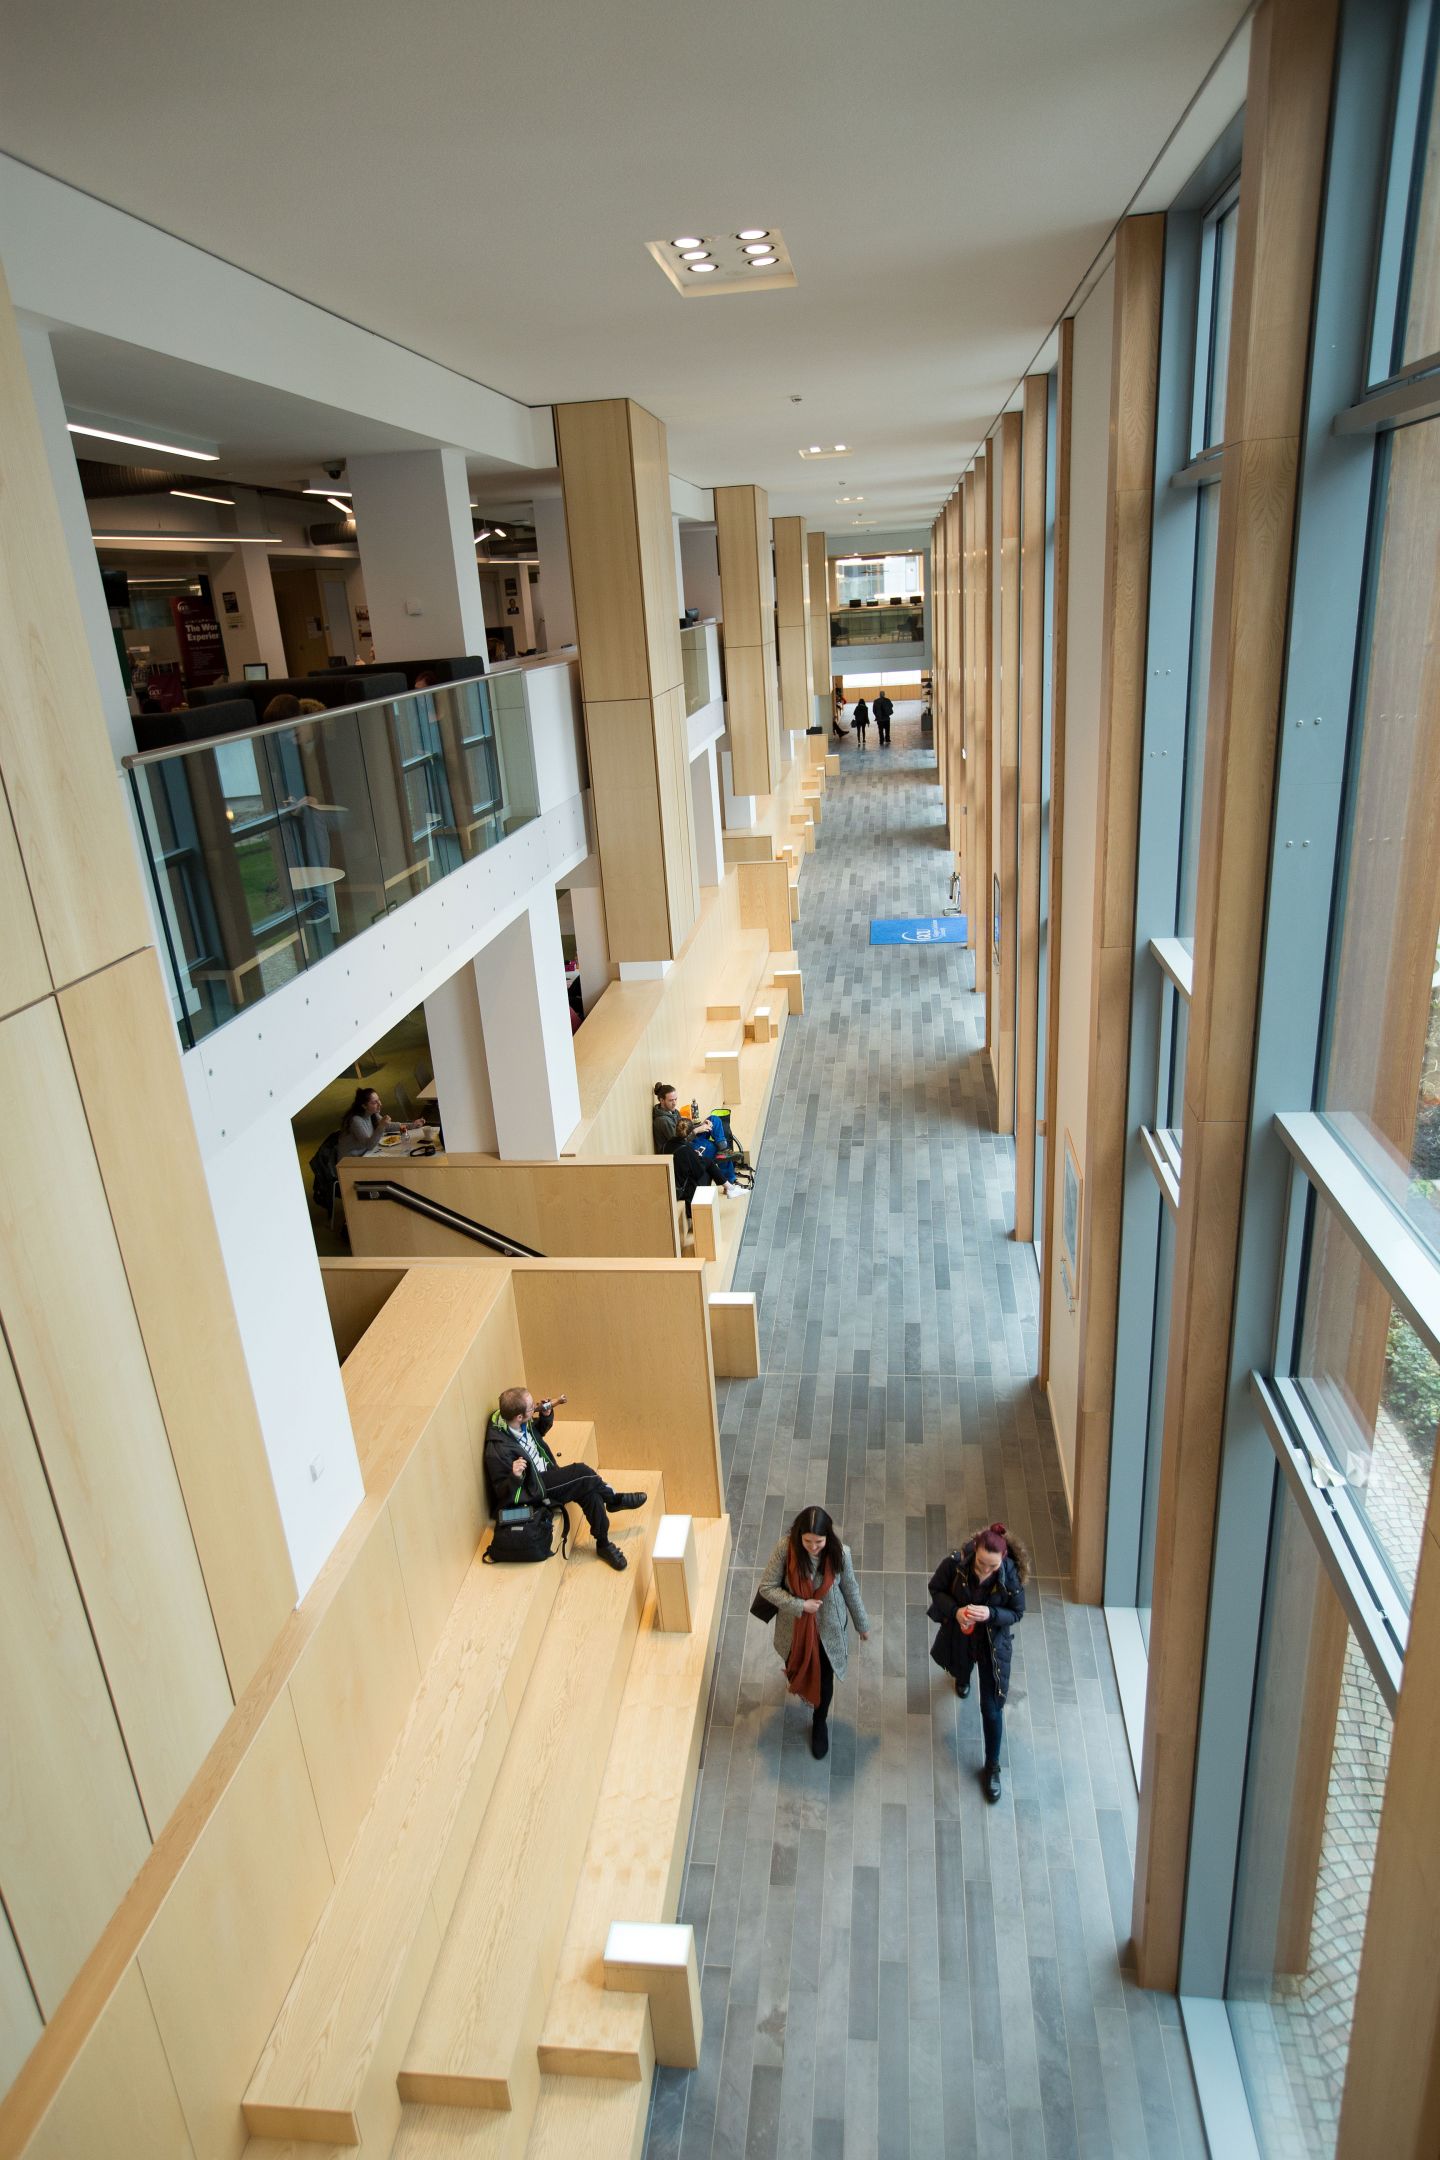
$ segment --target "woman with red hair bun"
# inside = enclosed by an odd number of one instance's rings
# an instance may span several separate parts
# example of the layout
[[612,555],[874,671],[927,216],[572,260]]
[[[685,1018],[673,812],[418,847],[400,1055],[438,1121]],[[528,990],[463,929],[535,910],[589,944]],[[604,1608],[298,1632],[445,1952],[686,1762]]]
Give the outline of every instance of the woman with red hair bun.
[[985,1757],[980,1779],[988,1802],[997,1802],[1001,1795],[999,1756],[1003,1731],[1003,1710],[1009,1687],[1013,1630],[1025,1613],[1024,1584],[1030,1572],[1029,1557],[1021,1543],[999,1522],[979,1531],[942,1561],[929,1583],[929,1617],[940,1624],[930,1656],[953,1677],[957,1696],[968,1697],[972,1672],[978,1671],[981,1715]]

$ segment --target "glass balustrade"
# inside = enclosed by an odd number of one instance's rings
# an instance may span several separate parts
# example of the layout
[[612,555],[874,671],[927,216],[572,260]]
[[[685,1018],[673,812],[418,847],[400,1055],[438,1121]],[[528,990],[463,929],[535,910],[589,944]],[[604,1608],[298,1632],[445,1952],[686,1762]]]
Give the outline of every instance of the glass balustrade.
[[519,671],[434,688],[125,760],[170,965],[177,1023],[189,1047],[540,814],[524,672]]
[[832,646],[924,643],[924,605],[879,606],[871,603],[850,605],[830,613]]
[[687,719],[712,700],[712,687],[707,638],[711,626],[703,622],[683,627],[680,633],[686,713]]

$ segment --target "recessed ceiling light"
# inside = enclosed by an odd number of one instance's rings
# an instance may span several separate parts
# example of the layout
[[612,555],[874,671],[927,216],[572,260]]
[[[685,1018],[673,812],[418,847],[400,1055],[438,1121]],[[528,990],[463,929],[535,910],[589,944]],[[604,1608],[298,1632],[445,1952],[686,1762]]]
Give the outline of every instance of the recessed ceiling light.
[[848,447],[842,443],[837,443],[832,446],[836,453],[845,453]]
[[752,256],[750,266],[754,268],[766,268],[775,266],[777,259],[772,253],[759,256]]
[[821,445],[811,445],[809,448],[809,455],[817,455],[821,454]]
[[492,531],[494,537],[506,538],[508,535],[505,528],[493,528]]
[[700,238],[693,236],[675,238],[672,244],[676,248],[681,250],[700,247],[703,243]]
[[692,262],[690,267],[693,274],[709,274],[714,272],[717,267],[713,262]]
[[772,252],[767,242],[748,244],[743,251],[748,255],[760,255]]
[[328,500],[335,494],[350,496],[353,491],[340,487],[334,483],[328,483],[323,486],[307,486],[301,491],[304,495],[322,497]]
[[762,241],[768,239],[768,229],[757,229],[742,230],[737,236],[742,242],[755,241]]
[[689,250],[685,252],[683,259],[690,262],[709,259],[709,251],[703,248],[698,250]]
[[205,462],[218,462],[219,455],[171,443],[135,436],[85,424],[67,422],[68,433],[79,435],[189,458]]
[[493,536],[489,528],[483,528],[473,536],[477,544]]
[[173,489],[169,493],[174,497],[233,507],[234,499],[198,492]]

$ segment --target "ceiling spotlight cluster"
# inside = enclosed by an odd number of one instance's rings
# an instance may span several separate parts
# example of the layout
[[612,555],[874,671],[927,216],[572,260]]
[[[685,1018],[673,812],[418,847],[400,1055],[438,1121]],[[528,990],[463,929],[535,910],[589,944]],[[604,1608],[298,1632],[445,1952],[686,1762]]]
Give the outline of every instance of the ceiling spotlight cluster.
[[850,454],[850,446],[842,442],[837,442],[827,447],[822,444],[813,442],[809,445],[800,447],[797,453],[804,459],[829,458]]
[[[714,258],[711,247],[701,236],[677,236],[671,244],[691,275],[713,275],[721,266]],[[778,260],[774,243],[767,229],[747,228],[734,235],[747,259],[746,268],[765,269],[775,267]]]

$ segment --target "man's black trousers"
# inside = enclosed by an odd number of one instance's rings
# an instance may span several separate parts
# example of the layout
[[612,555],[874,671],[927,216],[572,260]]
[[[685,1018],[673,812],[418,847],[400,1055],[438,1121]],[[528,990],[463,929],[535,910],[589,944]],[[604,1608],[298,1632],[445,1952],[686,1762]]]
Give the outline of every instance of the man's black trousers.
[[607,1505],[614,1502],[617,1493],[593,1469],[585,1465],[557,1467],[546,1472],[544,1483],[546,1497],[553,1502],[577,1504],[583,1513],[597,1545],[609,1542],[610,1527]]

